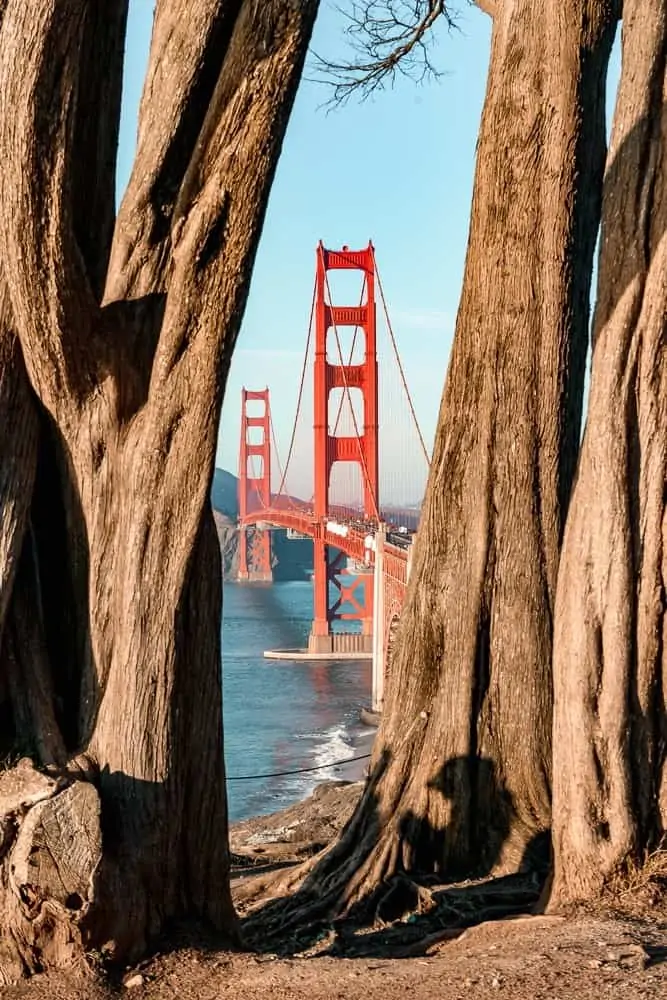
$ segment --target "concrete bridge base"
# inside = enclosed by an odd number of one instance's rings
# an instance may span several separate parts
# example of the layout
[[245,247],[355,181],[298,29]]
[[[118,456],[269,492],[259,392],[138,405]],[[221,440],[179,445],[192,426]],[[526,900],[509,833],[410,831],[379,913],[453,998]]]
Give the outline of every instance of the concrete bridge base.
[[317,661],[372,660],[372,652],[313,652],[305,648],[296,648],[294,649],[288,649],[266,650],[263,654],[264,658],[269,659],[283,661]]
[[242,583],[265,583],[269,584],[273,583],[273,575],[272,571],[265,572],[249,571],[245,573],[239,572],[237,576],[237,582]]
[[373,636],[361,633],[334,633],[327,635],[316,635],[311,633],[308,642],[308,652],[320,654],[327,654],[333,657],[337,654],[360,654],[364,653],[372,655],[373,649]]

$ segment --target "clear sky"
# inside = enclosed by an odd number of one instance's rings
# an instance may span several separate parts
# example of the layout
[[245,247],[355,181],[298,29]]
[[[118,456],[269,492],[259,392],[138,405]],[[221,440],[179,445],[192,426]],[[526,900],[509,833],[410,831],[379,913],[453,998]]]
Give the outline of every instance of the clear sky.
[[[486,79],[491,21],[474,6],[462,3],[458,31],[440,30],[433,53],[445,74],[440,80],[420,86],[406,79],[364,103],[354,99],[334,111],[321,107],[330,95],[322,84],[309,81],[315,70],[310,58],[296,101],[271,196],[243,326],[230,373],[220,429],[217,464],[236,473],[238,458],[241,388],[270,388],[275,431],[284,461],[293,423],[312,294],[316,245],[362,247],[372,238],[399,347],[420,424],[430,449],[449,355],[464,265],[477,135]],[[386,499],[405,501],[420,497],[425,471],[414,436],[407,436],[407,406],[398,406],[399,378],[388,366],[388,342],[380,335],[385,391],[381,396],[381,460],[386,471],[381,488]],[[137,108],[144,76],[152,21],[153,0],[131,0],[119,161],[119,192],[128,180],[134,150]],[[350,55],[344,32],[344,19],[329,0],[323,0],[312,44],[313,51],[341,60]],[[299,427],[288,482],[291,492],[304,496],[312,491],[312,437],[308,406]]]

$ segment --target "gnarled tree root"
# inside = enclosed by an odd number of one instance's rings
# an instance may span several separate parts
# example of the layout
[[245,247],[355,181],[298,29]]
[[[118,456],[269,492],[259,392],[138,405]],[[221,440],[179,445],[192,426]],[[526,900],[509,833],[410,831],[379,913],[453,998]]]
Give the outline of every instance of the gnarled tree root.
[[247,917],[243,930],[246,945],[265,951],[306,954],[343,954],[348,957],[390,954],[394,957],[406,957],[424,954],[436,945],[459,937],[465,930],[484,922],[500,920],[533,912],[539,897],[540,883],[533,875],[521,874],[448,885],[429,885],[404,873],[397,873],[386,879],[369,894],[350,907],[340,907],[331,893],[318,896],[311,886],[295,894],[281,898],[272,897],[263,907],[259,906]]
[[354,819],[340,841],[314,858],[292,868],[249,878],[234,890],[236,907],[244,914],[243,937],[248,947],[285,953],[365,955],[390,953],[395,956],[423,954],[437,942],[458,937],[465,929],[483,922],[536,911],[542,881],[536,873],[522,873],[443,885],[434,875],[403,872],[399,859],[399,839],[387,838],[374,852],[371,838],[354,838],[356,823]]
[[92,904],[94,875],[101,857],[100,803],[97,791],[92,783],[73,776],[52,777],[37,771],[29,760],[23,759],[12,769],[0,773],[0,984],[7,984],[32,973],[74,965],[82,960],[85,951],[81,922]]

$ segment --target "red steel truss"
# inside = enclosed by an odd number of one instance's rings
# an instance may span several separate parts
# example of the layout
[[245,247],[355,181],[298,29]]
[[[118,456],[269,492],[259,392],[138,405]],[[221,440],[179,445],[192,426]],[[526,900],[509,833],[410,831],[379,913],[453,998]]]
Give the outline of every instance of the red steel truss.
[[[372,243],[366,249],[334,251],[318,246],[314,306],[315,357],[314,376],[314,495],[312,505],[282,494],[285,472],[278,495],[272,495],[270,483],[272,432],[268,389],[254,392],[243,389],[239,478],[239,513],[240,541],[239,580],[271,580],[270,524],[314,539],[314,615],[308,649],[313,653],[369,652],[372,644],[373,574],[346,573],[345,555],[357,563],[374,564],[374,550],[367,548],[367,539],[379,522],[378,469],[378,380],[375,289],[379,287]],[[384,544],[383,611],[387,635],[400,612],[407,582],[407,552],[388,543]],[[361,467],[363,488],[363,511],[351,513],[335,506],[329,496],[331,470],[335,462],[355,462]],[[363,426],[355,426],[355,436],[342,437],[330,432],[330,393],[335,389],[361,389],[364,409]],[[335,269],[359,270],[365,276],[366,300],[359,306],[347,307],[331,303],[327,273]],[[365,337],[365,354],[362,364],[344,364],[337,331],[344,326],[358,327]],[[361,620],[361,635],[333,634],[332,627],[337,620]],[[256,400],[265,401],[262,416],[249,416],[247,403]],[[252,439],[252,428],[261,428],[261,442]]]
[[[271,443],[269,389],[257,391],[250,391],[243,388],[242,395],[241,435],[238,486],[238,505],[240,522],[242,526],[239,541],[239,557],[238,580],[272,582],[271,531],[257,523],[261,517],[261,512],[271,507]],[[263,402],[263,412],[254,416],[249,413],[248,403]],[[255,525],[248,525],[248,517],[255,515]],[[260,434],[253,434],[253,428],[259,428]]]
[[[341,619],[359,619],[362,623],[362,633],[370,638],[372,634],[372,577],[366,574],[345,580],[340,558],[333,556],[322,529],[330,514],[329,491],[332,465],[337,462],[354,462],[361,467],[363,490],[363,519],[378,522],[378,369],[377,361],[374,251],[371,242],[364,250],[350,251],[346,246],[340,251],[327,250],[320,242],[317,252],[315,306],[314,417],[314,516],[320,527],[314,538],[314,615],[309,643],[311,652],[330,652],[332,648],[332,623]],[[353,389],[360,390],[363,398],[364,426],[353,436],[332,436],[329,431],[330,394],[333,389]],[[365,277],[366,299],[359,307],[332,304],[327,273],[336,269],[359,270]],[[360,364],[345,364],[340,351],[338,328],[352,326],[363,331],[365,342],[364,361]],[[343,603],[353,606],[353,612],[341,612]],[[331,583],[339,595],[332,602]],[[333,340],[335,346],[328,354],[327,347]],[[330,361],[332,354],[337,363]]]

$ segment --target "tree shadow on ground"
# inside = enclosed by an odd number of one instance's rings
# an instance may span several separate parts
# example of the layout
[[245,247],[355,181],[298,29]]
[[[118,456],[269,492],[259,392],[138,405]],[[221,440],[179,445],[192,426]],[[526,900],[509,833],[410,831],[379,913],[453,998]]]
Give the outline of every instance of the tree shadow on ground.
[[[398,842],[398,854],[385,877],[376,872],[366,893],[358,880],[375,854],[381,854],[388,824],[380,814],[377,787],[391,760],[385,749],[371,773],[359,806],[336,844],[323,854],[294,893],[268,902],[245,919],[241,928],[247,945],[260,952],[297,953],[376,957],[381,956],[406,957],[423,952],[434,937],[456,937],[466,928],[483,920],[496,919],[528,910],[536,904],[549,867],[549,832],[539,833],[526,848],[518,874],[493,876],[511,832],[512,800],[507,790],[498,783],[493,761],[475,756],[451,758],[427,784],[449,801],[449,821],[443,829],[435,829],[426,817],[407,812],[398,819],[392,835]],[[463,800],[466,794],[473,796],[473,808]]]

